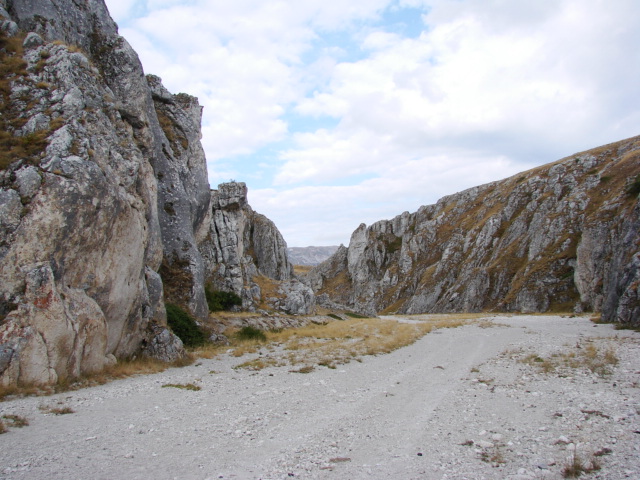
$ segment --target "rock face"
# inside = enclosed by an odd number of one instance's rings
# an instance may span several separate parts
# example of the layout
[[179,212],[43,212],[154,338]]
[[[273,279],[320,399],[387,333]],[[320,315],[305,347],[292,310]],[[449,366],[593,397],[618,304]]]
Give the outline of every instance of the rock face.
[[[163,323],[165,316],[158,271],[163,257],[161,232],[157,208],[158,195],[152,160],[158,156],[161,133],[147,83],[136,55],[118,33],[102,2],[28,2],[14,1],[4,4],[2,29],[5,33],[5,67],[22,60],[22,66],[9,71],[5,79],[9,88],[2,93],[6,114],[3,127],[23,144],[42,143],[35,156],[26,149],[12,149],[0,177],[2,236],[0,240],[0,311],[5,317],[0,328],[0,340],[13,354],[2,375],[2,383],[49,383],[59,378],[99,369],[115,356],[125,357],[136,354],[151,322]],[[29,32],[21,46],[19,29]],[[17,36],[6,38],[13,31]]]
[[443,198],[435,204],[369,226],[361,225],[352,235],[348,249],[340,248],[333,257],[311,271],[306,280],[320,296],[320,303],[333,302],[371,315],[380,311],[408,313],[478,311],[488,310],[534,312],[553,311],[600,311],[604,320],[638,325],[640,321],[640,207],[637,190],[640,179],[640,136],[591,150],[507,179],[477,187]]
[[319,264],[326,260],[338,250],[339,246],[310,246],[308,247],[289,247],[287,250],[288,257],[290,262],[295,265],[314,266]]
[[[205,157],[200,142],[201,107],[193,96],[169,93],[154,75],[145,76],[136,53],[119,34],[102,0],[55,0],[40,2],[28,0],[0,0],[0,107],[0,375],[0,385],[50,383],[98,370],[117,359],[145,353],[171,362],[185,354],[181,343],[166,327],[165,301],[179,304],[200,320],[208,316],[204,288],[206,279],[223,278],[228,289],[244,289],[252,270],[235,282],[235,261],[247,263],[245,254],[234,257],[228,246],[240,225],[220,214],[220,209],[233,208],[233,201],[209,190]],[[286,260],[284,243],[272,223],[254,213],[246,231],[254,254],[255,273],[287,280],[292,269]],[[223,245],[226,250],[213,253],[213,245]],[[230,261],[224,269],[216,263]]]
[[[292,314],[307,314],[313,311],[315,300],[312,290],[294,278],[292,266],[286,254],[287,244],[273,222],[252,210],[247,201],[247,186],[240,182],[231,182],[219,185],[217,190],[211,191],[211,215],[210,228],[206,240],[200,244],[200,251],[206,263],[207,279],[214,290],[231,291],[241,296],[244,308],[254,309],[264,302],[266,307],[276,308]],[[265,290],[265,282],[277,290],[270,295]],[[277,283],[269,282],[274,279]]]

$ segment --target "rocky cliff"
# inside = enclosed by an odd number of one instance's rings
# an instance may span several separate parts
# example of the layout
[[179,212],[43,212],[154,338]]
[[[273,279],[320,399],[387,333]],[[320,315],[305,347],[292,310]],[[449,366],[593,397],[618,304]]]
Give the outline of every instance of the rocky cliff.
[[415,213],[406,212],[391,220],[384,220],[367,227],[363,224],[352,234],[348,248],[340,248],[333,257],[311,271],[307,280],[323,303],[338,304],[370,314],[381,312],[421,313],[495,310],[530,312],[559,311],[601,311],[604,321],[616,321],[638,325],[640,321],[640,202],[640,136],[574,155],[554,163],[496,182],[476,187],[441,199],[436,204],[422,207]]
[[212,217],[207,238],[201,245],[200,250],[206,261],[208,275],[207,279],[213,289],[233,292],[241,296],[244,308],[253,310],[259,307],[272,308],[293,314],[308,314],[314,310],[315,298],[312,290],[294,278],[292,266],[287,257],[287,245],[274,223],[264,216],[253,211],[247,200],[247,188],[244,183],[232,182],[219,185],[217,190],[211,191],[211,205]]
[[[231,197],[209,190],[204,152],[200,143],[201,107],[193,96],[168,93],[157,76],[145,76],[138,56],[119,34],[102,0],[53,0],[40,3],[28,0],[0,0],[0,259],[0,383],[4,385],[50,383],[98,370],[117,359],[145,353],[171,360],[185,354],[180,341],[166,327],[165,301],[179,304],[200,320],[209,316],[203,287],[208,279],[238,291],[255,272],[287,281],[290,272],[283,241],[265,218],[252,213],[248,241],[241,231],[241,219],[230,220],[219,212],[233,208]],[[247,263],[247,255],[231,256],[229,244],[236,234],[245,248],[257,251],[255,267],[240,276],[242,284],[234,280],[236,260]],[[218,262],[232,261],[226,268]]]

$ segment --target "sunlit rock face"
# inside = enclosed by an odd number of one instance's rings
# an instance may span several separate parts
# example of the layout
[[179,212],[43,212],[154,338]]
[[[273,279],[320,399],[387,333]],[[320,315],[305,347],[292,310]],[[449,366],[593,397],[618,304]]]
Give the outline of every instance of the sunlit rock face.
[[[278,307],[298,313],[311,309],[315,298],[306,285],[297,285],[286,257],[286,244],[271,221],[253,212],[246,202],[246,186],[234,183],[212,193],[209,189],[205,156],[200,142],[202,109],[195,97],[167,92],[159,77],[145,74],[136,53],[119,34],[102,0],[33,2],[29,0],[0,0],[1,63],[5,74],[2,80],[2,131],[7,133],[0,155],[0,383],[6,385],[51,383],[99,370],[118,359],[143,354],[171,361],[185,355],[182,343],[166,327],[165,301],[178,304],[200,321],[208,317],[204,282],[218,280],[223,289],[244,292],[249,304],[259,293],[259,285],[251,283],[255,275],[284,282],[280,299],[292,298]],[[250,264],[236,277],[237,265]]]
[[169,361],[185,354],[181,346],[166,328],[165,300],[179,303],[200,319],[208,314],[204,293],[204,265],[196,244],[207,228],[210,198],[205,159],[200,143],[200,107],[194,97],[168,93],[156,76],[145,77],[137,55],[119,34],[102,0],[37,2],[14,0],[0,3],[0,27],[3,36],[5,76],[3,130],[11,132],[18,147],[3,152],[0,179],[0,335],[0,373],[3,383],[52,383],[61,378],[98,370],[118,357],[129,357],[143,351],[162,351],[162,357]]
[[[206,269],[211,288],[216,290],[231,291],[241,296],[244,308],[255,309],[262,303],[265,307],[272,308],[293,314],[307,314],[313,311],[315,304],[315,298],[311,289],[298,281],[293,274],[293,268],[287,257],[287,245],[274,223],[264,216],[253,211],[247,200],[247,186],[241,182],[230,182],[219,185],[217,190],[211,191],[211,219],[208,240],[201,243],[200,250],[206,262]],[[273,290],[270,294],[265,291],[265,280]]]
[[640,302],[638,296],[640,281],[640,211],[637,188],[640,172],[640,136],[575,155],[504,180],[476,187],[441,199],[436,204],[422,207],[415,213],[406,212],[391,220],[383,220],[368,227],[363,224],[352,235],[348,249],[341,249],[330,259],[312,270],[307,281],[322,299],[370,314],[379,312],[422,313],[427,312],[498,311],[544,312],[549,311],[601,312],[603,320],[640,324]]

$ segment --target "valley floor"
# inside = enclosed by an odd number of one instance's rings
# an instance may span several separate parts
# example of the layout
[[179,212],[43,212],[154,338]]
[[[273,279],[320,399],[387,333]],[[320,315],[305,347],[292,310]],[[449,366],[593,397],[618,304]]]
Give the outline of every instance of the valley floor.
[[[640,334],[591,323],[587,318],[565,318],[553,316],[490,316],[492,322],[434,331],[407,348],[334,368],[318,367],[308,374],[292,373],[290,367],[269,367],[257,372],[232,368],[248,359],[225,355],[188,367],[117,381],[102,386],[46,397],[34,397],[0,402],[0,415],[26,417],[29,426],[12,428],[0,437],[0,478],[7,479],[339,479],[560,479],[574,457],[589,471],[582,478],[607,479],[640,478]],[[162,385],[191,383],[201,388],[199,392]],[[51,409],[67,407],[74,413],[54,415]]]

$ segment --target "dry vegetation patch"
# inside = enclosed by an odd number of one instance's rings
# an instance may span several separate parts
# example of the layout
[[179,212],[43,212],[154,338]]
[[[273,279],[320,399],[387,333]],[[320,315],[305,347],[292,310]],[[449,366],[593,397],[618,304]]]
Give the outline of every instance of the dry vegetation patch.
[[[105,367],[103,370],[77,378],[62,378],[54,385],[25,385],[0,387],[0,401],[13,397],[34,396],[44,396],[67,391],[71,391],[104,384],[114,380],[139,375],[158,373],[172,367],[186,366],[192,364],[198,355],[189,352],[186,357],[173,363],[168,363],[148,357],[137,357],[133,359],[119,360],[116,364]],[[207,346],[201,348],[206,352]],[[218,354],[220,349],[216,349]]]
[[556,374],[563,376],[570,374],[572,370],[580,369],[589,371],[599,376],[606,376],[611,374],[613,369],[618,363],[618,358],[613,344],[602,345],[594,340],[581,343],[579,341],[574,347],[568,346],[562,352],[555,352],[548,355],[542,355],[535,353],[531,353],[520,356],[519,361],[534,367],[541,373]]
[[350,317],[346,320],[337,320],[322,324],[312,324],[302,327],[265,332],[267,342],[246,340],[234,347],[232,355],[241,356],[247,353],[261,353],[259,358],[248,360],[236,367],[257,370],[270,366],[304,365],[294,371],[299,374],[311,371],[316,364],[330,368],[355,360],[360,361],[361,356],[384,354],[413,343],[426,334],[437,328],[451,328],[467,324],[470,318],[477,318],[479,315],[451,315],[413,316],[409,322],[388,318],[368,318]]

